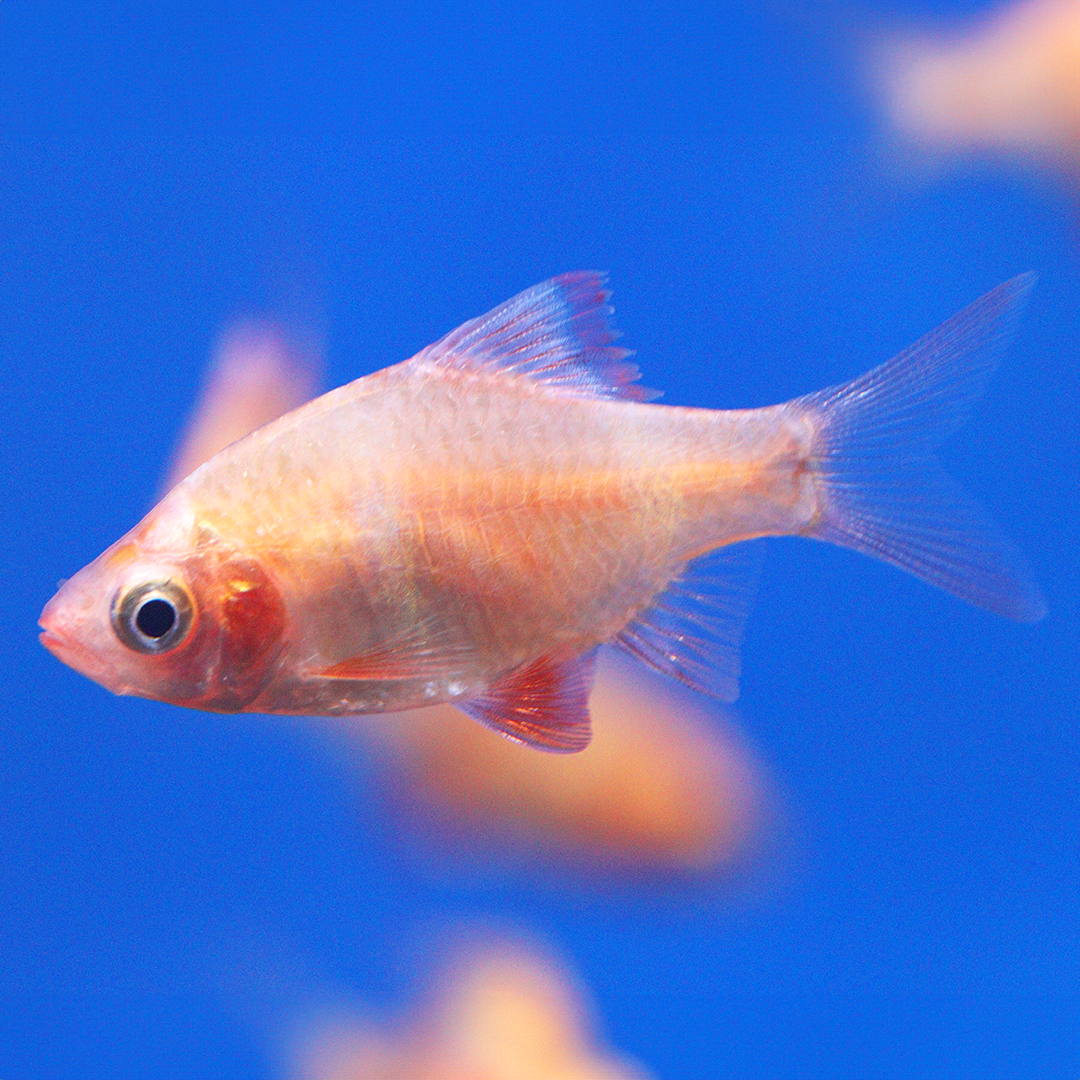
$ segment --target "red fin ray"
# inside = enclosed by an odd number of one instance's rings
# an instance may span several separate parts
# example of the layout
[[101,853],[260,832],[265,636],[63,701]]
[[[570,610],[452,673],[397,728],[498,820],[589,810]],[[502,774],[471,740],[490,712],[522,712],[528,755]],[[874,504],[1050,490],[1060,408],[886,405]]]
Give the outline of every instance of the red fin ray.
[[595,666],[595,649],[586,654],[565,658],[545,657],[510,672],[492,686],[480,697],[457,704],[462,711],[511,739],[549,752],[568,753],[583,750],[591,739],[588,699],[591,691]]
[[656,392],[634,384],[640,375],[636,366],[626,362],[631,352],[610,344],[619,336],[609,319],[612,312],[604,275],[590,270],[565,274],[527,289],[487,314],[466,323],[416,355],[414,362],[465,371],[496,371],[542,383],[574,396],[645,401],[660,395]]

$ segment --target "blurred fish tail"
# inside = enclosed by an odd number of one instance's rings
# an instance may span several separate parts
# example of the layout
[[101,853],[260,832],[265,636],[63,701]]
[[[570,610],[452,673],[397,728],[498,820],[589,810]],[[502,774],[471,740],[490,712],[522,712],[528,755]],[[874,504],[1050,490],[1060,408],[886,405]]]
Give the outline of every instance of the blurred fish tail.
[[813,417],[815,432],[810,459],[822,506],[804,535],[841,545],[887,561],[972,604],[1020,621],[1036,621],[1046,613],[1045,601],[1022,554],[974,500],[949,478],[932,454],[936,447],[961,426],[985,387],[1011,337],[1036,277],[1026,273],[999,286],[887,363],[846,384],[797,399],[787,406]]

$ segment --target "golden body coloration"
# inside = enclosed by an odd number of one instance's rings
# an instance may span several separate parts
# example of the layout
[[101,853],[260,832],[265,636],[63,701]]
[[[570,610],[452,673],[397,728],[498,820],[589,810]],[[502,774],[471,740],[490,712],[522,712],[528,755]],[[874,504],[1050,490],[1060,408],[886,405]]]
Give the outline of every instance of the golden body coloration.
[[595,647],[614,640],[662,671],[730,700],[737,692],[739,643],[752,589],[751,564],[734,544],[760,536],[798,534],[836,542],[887,559],[975,603],[1023,620],[1041,617],[1043,603],[1017,552],[938,470],[931,449],[959,423],[984,384],[1032,281],[1028,276],[1002,285],[902,355],[852,383],[767,409],[727,412],[650,405],[614,339],[601,276],[578,272],[536,286],[400,364],[330,392],[231,445],[177,485],[135,529],[63,586],[42,614],[43,641],[58,657],[111,689],[205,709],[324,715],[390,711],[447,701],[514,738],[551,750],[578,750],[588,742],[588,695]]

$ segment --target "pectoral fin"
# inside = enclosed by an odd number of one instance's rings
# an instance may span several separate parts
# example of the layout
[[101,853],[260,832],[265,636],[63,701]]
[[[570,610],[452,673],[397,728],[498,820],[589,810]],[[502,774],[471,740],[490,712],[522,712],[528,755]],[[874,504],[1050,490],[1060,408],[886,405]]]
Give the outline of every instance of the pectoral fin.
[[481,696],[457,705],[462,711],[511,739],[549,752],[568,753],[584,750],[591,738],[588,700],[592,685],[595,665],[595,651],[568,658],[543,657],[528,665],[514,669],[493,685]]
[[426,620],[410,627],[395,636],[380,641],[364,652],[338,662],[314,673],[317,677],[358,680],[384,680],[435,679],[450,671],[460,670],[467,665],[472,656],[472,650],[449,632],[443,625],[435,620]]

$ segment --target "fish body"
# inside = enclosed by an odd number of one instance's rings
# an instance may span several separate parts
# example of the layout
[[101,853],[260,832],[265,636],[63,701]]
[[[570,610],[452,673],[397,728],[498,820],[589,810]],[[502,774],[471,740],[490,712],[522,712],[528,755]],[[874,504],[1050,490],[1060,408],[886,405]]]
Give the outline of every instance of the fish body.
[[[538,285],[406,361],[325,394],[225,449],[177,485],[139,525],[65,585],[42,613],[43,642],[65,661],[113,690],[214,710],[327,715],[391,711],[450,701],[507,735],[551,750],[577,750],[588,741],[587,700],[595,647],[615,640],[658,669],[729,699],[737,692],[738,646],[752,590],[745,570],[699,558],[760,536],[801,535],[832,540],[888,559],[975,602],[1023,619],[1039,617],[1042,602],[1016,551],[964,501],[946,504],[928,448],[978,393],[1030,281],[1008,283],[943,328],[929,358],[924,343],[852,384],[774,407],[721,411],[651,405],[614,340],[601,276],[581,272]],[[923,522],[936,508],[949,519]],[[896,490],[901,475],[915,486]]]

